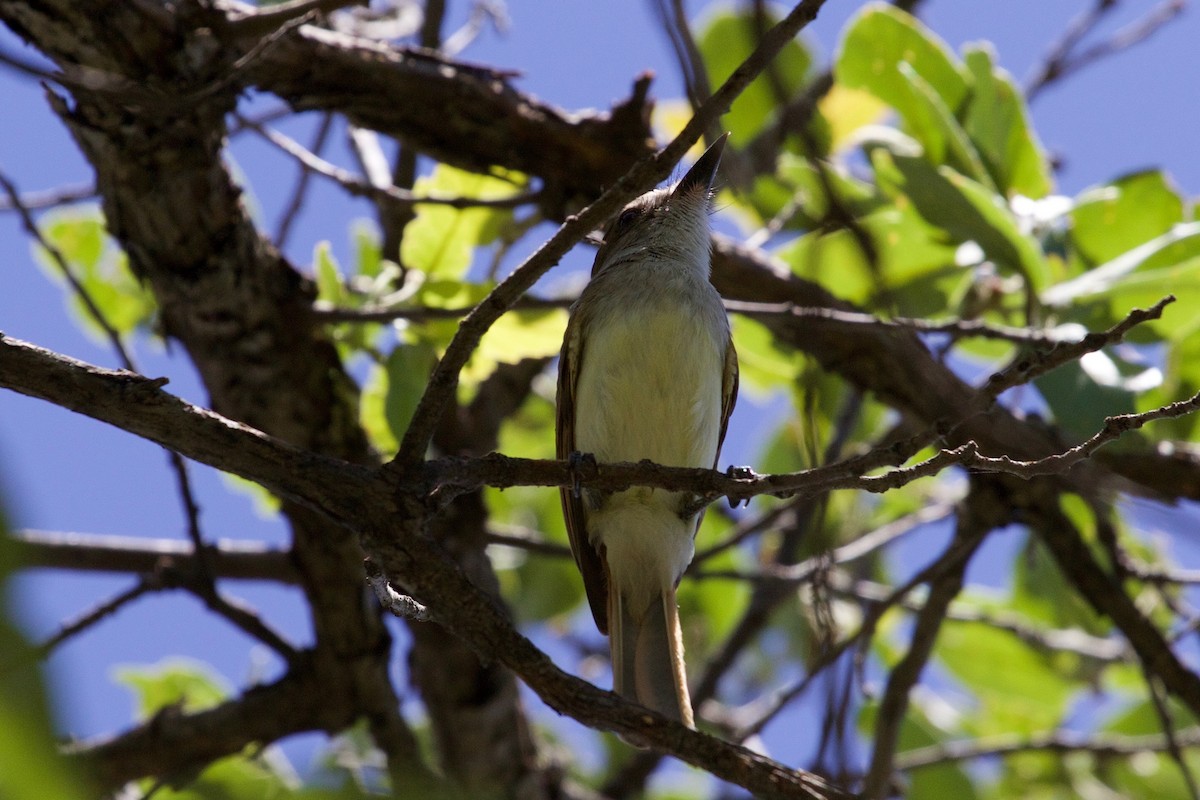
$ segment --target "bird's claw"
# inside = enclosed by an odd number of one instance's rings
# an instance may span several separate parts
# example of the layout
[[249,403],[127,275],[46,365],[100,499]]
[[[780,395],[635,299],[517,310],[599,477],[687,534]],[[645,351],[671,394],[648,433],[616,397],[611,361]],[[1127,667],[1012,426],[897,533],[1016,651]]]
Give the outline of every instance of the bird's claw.
[[[756,477],[755,471],[750,466],[744,466],[730,465],[725,472],[726,477],[735,480],[749,480]],[[750,500],[750,496],[742,497],[729,496],[728,500],[730,508],[736,508],[744,503],[748,507]]]
[[574,498],[579,499],[581,495],[580,472],[583,467],[587,467],[594,472],[598,465],[594,456],[592,453],[583,453],[578,451],[574,451],[567,457],[568,469],[572,478],[571,491]]

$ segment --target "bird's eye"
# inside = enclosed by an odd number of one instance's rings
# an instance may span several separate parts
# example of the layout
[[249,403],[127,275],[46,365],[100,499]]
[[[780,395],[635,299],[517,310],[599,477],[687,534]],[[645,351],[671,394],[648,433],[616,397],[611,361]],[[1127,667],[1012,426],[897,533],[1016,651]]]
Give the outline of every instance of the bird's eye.
[[627,228],[635,220],[640,216],[641,212],[638,208],[630,208],[623,211],[618,218],[617,224],[619,228]]

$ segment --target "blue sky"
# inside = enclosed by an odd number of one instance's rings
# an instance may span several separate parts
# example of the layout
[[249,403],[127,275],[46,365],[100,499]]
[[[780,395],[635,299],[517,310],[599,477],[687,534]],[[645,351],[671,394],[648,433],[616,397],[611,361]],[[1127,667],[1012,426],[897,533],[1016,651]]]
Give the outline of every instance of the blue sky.
[[[1043,93],[1032,107],[1034,124],[1047,149],[1065,158],[1058,191],[1069,194],[1132,170],[1163,167],[1189,197],[1200,191],[1200,160],[1196,156],[1200,117],[1195,78],[1200,72],[1200,15],[1194,7],[1147,43],[1102,61]],[[161,450],[114,429],[27,398],[0,391],[0,488],[18,527],[155,537],[183,537],[184,526],[172,478]],[[649,4],[640,0],[539,2],[514,0],[508,5],[512,29],[504,36],[488,30],[463,56],[472,60],[522,70],[516,86],[567,109],[605,108],[627,94],[634,78],[648,68],[656,71],[655,96],[672,100],[681,94],[666,41],[655,28]],[[90,735],[120,727],[129,720],[130,698],[96,662],[154,663],[169,654],[187,654],[215,665],[235,687],[274,667],[248,654],[252,644],[182,595],[147,599],[59,650],[49,663],[59,692],[59,716],[64,733]],[[1092,4],[1089,0],[927,0],[922,16],[953,47],[984,38],[993,42],[1001,64],[1022,80],[1074,16]],[[0,331],[106,367],[117,364],[109,350],[81,333],[70,320],[62,291],[35,265],[15,215],[0,213]],[[36,83],[0,68],[0,169],[27,192],[90,181],[89,170]],[[41,572],[24,575],[15,583],[26,627],[36,639],[132,582],[131,578]],[[193,468],[205,532],[212,537],[284,541],[283,527],[256,514],[247,496],[233,493],[211,469]],[[315,242],[328,238],[343,257],[348,253],[348,222],[370,212],[320,181],[287,249],[297,265],[307,265]],[[235,140],[231,159],[249,179],[266,230],[273,231],[296,174],[293,165],[253,137]],[[302,640],[308,636],[295,591],[271,586],[229,584],[230,589],[261,609],[284,633]],[[133,348],[145,373],[171,377],[170,390],[202,405],[206,396],[186,363],[141,340]],[[819,20],[805,34],[824,63],[834,52],[841,24],[863,4],[855,0],[829,0]],[[1090,42],[1144,14],[1157,2],[1125,2]],[[311,118],[286,125],[287,132],[307,141]],[[22,52],[20,41],[0,27],[0,49]],[[453,1],[449,31],[462,19],[464,3]],[[707,9],[694,1],[687,6],[700,19]],[[527,239],[517,256],[525,256],[537,243]],[[566,267],[589,257],[577,254]]]

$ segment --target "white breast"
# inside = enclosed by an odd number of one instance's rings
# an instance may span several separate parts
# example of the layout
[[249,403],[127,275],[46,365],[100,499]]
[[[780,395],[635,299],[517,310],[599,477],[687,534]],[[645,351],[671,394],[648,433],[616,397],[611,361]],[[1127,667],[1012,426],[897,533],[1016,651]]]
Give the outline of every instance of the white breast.
[[667,466],[712,467],[717,453],[721,411],[724,345],[704,323],[705,315],[689,315],[679,307],[641,306],[597,320],[587,332],[576,390],[576,449],[593,453],[599,462],[650,460]]

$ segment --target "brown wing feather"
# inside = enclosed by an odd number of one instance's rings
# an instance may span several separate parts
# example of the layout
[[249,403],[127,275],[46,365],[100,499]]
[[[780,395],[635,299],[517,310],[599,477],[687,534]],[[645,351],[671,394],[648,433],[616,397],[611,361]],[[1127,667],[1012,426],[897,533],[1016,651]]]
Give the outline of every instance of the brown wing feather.
[[[586,595],[597,626],[601,633],[608,634],[608,609],[606,569],[602,557],[592,546],[588,540],[585,511],[582,499],[576,496],[571,487],[560,487],[560,495],[572,552],[583,579]],[[576,449],[574,427],[575,409],[575,388],[582,352],[582,344],[580,315],[574,313],[569,320],[560,356],[557,395],[556,420],[556,453],[558,459],[568,459]]]
[[726,435],[729,419],[736,403],[739,384],[739,370],[736,352],[731,337],[726,348],[722,385],[722,402],[720,430],[717,451],[714,460],[713,469],[717,469],[722,445]]

